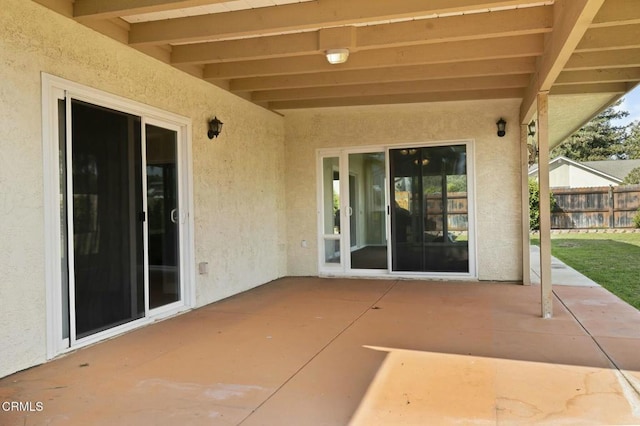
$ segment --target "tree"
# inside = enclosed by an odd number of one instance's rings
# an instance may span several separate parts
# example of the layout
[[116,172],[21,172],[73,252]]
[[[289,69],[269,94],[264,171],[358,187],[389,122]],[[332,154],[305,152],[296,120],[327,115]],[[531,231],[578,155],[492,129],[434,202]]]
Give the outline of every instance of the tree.
[[612,124],[612,120],[622,119],[630,114],[626,111],[616,109],[622,102],[622,98],[618,102],[606,109],[595,117],[561,144],[551,151],[551,156],[554,157],[561,155],[576,161],[586,161],[629,158],[626,152],[625,140],[627,139],[627,126],[616,126]]
[[624,142],[624,148],[627,159],[640,159],[640,119],[639,121],[635,121],[629,125],[627,136]]
[[640,184],[640,167],[636,167],[630,171],[628,175],[624,178],[623,183],[625,185],[631,185]]

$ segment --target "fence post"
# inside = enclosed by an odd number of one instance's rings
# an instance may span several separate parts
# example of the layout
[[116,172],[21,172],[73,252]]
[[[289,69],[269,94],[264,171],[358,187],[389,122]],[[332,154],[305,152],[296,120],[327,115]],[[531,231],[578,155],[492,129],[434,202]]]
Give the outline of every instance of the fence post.
[[608,193],[609,197],[609,228],[611,229],[615,228],[615,208],[614,189],[612,184],[611,186],[610,184]]

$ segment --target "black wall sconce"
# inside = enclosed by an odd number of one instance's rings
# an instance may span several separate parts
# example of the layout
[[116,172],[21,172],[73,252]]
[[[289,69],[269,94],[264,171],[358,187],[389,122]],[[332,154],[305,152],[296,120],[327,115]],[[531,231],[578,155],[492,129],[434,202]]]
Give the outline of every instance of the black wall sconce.
[[210,139],[217,138],[217,137],[221,132],[223,124],[217,117],[213,117],[215,118],[209,121],[209,129],[207,134],[209,138]]
[[497,135],[500,137],[504,137],[506,133],[506,121],[502,118],[501,118],[496,122],[497,128]]
[[528,124],[528,136],[534,137],[536,133],[536,124],[535,119]]
[[533,119],[527,126],[528,138],[531,138],[529,143],[529,140],[527,144],[528,152],[528,162],[530,166],[534,164],[537,160],[538,155],[538,151],[537,142],[535,138],[536,132],[536,123]]

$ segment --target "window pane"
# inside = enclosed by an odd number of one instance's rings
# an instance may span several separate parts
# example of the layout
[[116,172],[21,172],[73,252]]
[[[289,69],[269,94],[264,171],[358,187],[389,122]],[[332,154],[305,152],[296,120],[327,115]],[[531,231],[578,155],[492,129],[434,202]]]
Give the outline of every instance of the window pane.
[[324,257],[325,263],[334,264],[340,264],[341,260],[340,247],[340,240],[332,239],[324,239],[325,254]]
[[67,210],[67,162],[66,157],[67,153],[66,140],[66,101],[61,98],[58,102],[58,149],[59,155],[58,159],[59,163],[60,219],[60,242],[61,264],[61,292],[62,298],[61,302],[62,324],[62,339],[69,338],[70,328],[69,301],[68,239]]
[[324,222],[324,234],[340,234],[340,188],[339,165],[339,159],[336,157],[323,158],[323,188]]
[[177,135],[175,131],[146,124],[147,199],[149,255],[149,305],[151,309],[180,300],[179,259],[178,235],[179,231],[178,191],[176,170],[177,158]]
[[349,154],[349,187],[350,223],[351,269],[387,269],[386,213],[385,192],[385,154],[381,152],[374,152],[370,153]]

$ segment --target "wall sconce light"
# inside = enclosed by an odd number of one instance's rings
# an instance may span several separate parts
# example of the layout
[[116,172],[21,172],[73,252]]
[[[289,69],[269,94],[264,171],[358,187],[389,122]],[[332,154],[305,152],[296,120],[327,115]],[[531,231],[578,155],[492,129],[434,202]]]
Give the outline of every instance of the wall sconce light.
[[331,64],[340,64],[346,62],[349,56],[349,49],[343,48],[338,49],[330,49],[325,52],[327,60]]
[[217,138],[217,137],[221,132],[223,124],[217,117],[213,117],[215,118],[209,121],[209,129],[207,134],[209,138],[210,139]]
[[500,137],[504,137],[506,133],[506,121],[502,118],[501,118],[496,122],[497,128],[497,135]]
[[532,139],[527,143],[528,153],[528,162],[530,166],[534,164],[537,160],[538,154],[537,142],[535,138],[536,132],[536,123],[533,119],[527,126],[528,137]]

